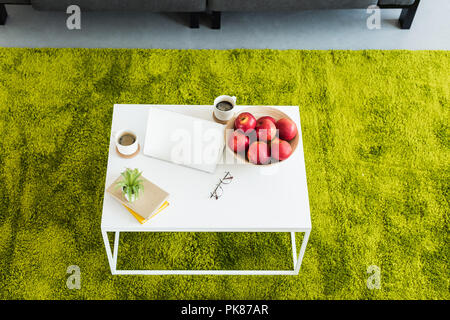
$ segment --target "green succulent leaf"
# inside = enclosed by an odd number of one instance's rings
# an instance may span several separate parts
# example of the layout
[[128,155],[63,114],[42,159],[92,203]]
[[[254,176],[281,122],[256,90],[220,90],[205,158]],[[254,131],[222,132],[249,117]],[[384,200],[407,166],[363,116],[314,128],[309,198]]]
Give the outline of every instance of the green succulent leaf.
[[136,195],[136,199],[143,192],[144,188],[144,180],[140,178],[142,174],[138,169],[132,169],[128,168],[123,172],[121,173],[122,179],[116,183],[116,188],[122,188],[124,195],[125,193],[130,200],[132,195]]

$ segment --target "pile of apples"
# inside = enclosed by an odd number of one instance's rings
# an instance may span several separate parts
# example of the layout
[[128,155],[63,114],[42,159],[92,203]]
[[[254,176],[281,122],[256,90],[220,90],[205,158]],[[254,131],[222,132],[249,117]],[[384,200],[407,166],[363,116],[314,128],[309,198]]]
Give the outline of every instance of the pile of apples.
[[267,164],[274,161],[277,162],[285,160],[291,155],[293,150],[289,142],[297,136],[298,131],[295,122],[288,118],[283,118],[276,121],[272,116],[264,116],[257,119],[249,112],[243,112],[236,117],[234,124],[234,132],[229,136],[228,145],[234,152],[247,157],[248,161],[254,164],[261,165]]

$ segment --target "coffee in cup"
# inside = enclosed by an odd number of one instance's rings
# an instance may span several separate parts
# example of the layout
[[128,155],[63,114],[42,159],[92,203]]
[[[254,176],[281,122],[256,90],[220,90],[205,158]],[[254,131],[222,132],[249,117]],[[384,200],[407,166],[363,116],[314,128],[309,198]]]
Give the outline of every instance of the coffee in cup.
[[120,155],[125,156],[132,156],[136,153],[137,153],[139,145],[138,143],[138,139],[136,133],[131,130],[125,129],[126,130],[121,130],[119,131],[114,135],[115,139],[116,148]]
[[136,139],[135,135],[131,133],[125,132],[119,139],[119,144],[123,146],[129,146],[133,144],[136,140]]
[[214,101],[214,110],[213,112],[214,120],[220,123],[224,124],[230,120],[233,116],[234,114],[234,110],[233,110],[236,104],[236,97],[226,96],[228,95],[224,95],[217,97]]

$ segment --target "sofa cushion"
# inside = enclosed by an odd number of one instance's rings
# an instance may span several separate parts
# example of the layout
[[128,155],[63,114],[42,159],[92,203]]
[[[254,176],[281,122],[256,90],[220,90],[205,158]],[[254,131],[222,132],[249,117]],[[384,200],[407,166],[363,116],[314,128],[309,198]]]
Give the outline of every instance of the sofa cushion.
[[214,11],[278,11],[301,10],[328,9],[344,9],[367,8],[368,6],[377,4],[378,0],[208,0],[208,8]]
[[378,6],[379,5],[411,5],[416,1],[414,0],[379,0]]
[[34,8],[38,10],[66,10],[69,5],[78,5],[82,10],[93,11],[118,11],[122,10],[139,11],[166,12],[201,12],[206,10],[206,0],[31,0],[31,3]]
[[30,4],[30,0],[0,0],[0,4]]

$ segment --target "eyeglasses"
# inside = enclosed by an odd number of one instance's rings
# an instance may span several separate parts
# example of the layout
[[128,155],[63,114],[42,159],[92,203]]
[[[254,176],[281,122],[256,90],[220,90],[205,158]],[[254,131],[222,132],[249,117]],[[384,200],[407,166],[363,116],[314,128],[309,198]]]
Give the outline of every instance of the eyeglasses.
[[210,198],[215,198],[217,201],[223,194],[223,190],[222,185],[230,184],[233,178],[233,177],[230,172],[226,172],[225,176],[221,179],[220,178],[220,182],[216,185],[214,190],[210,194]]

